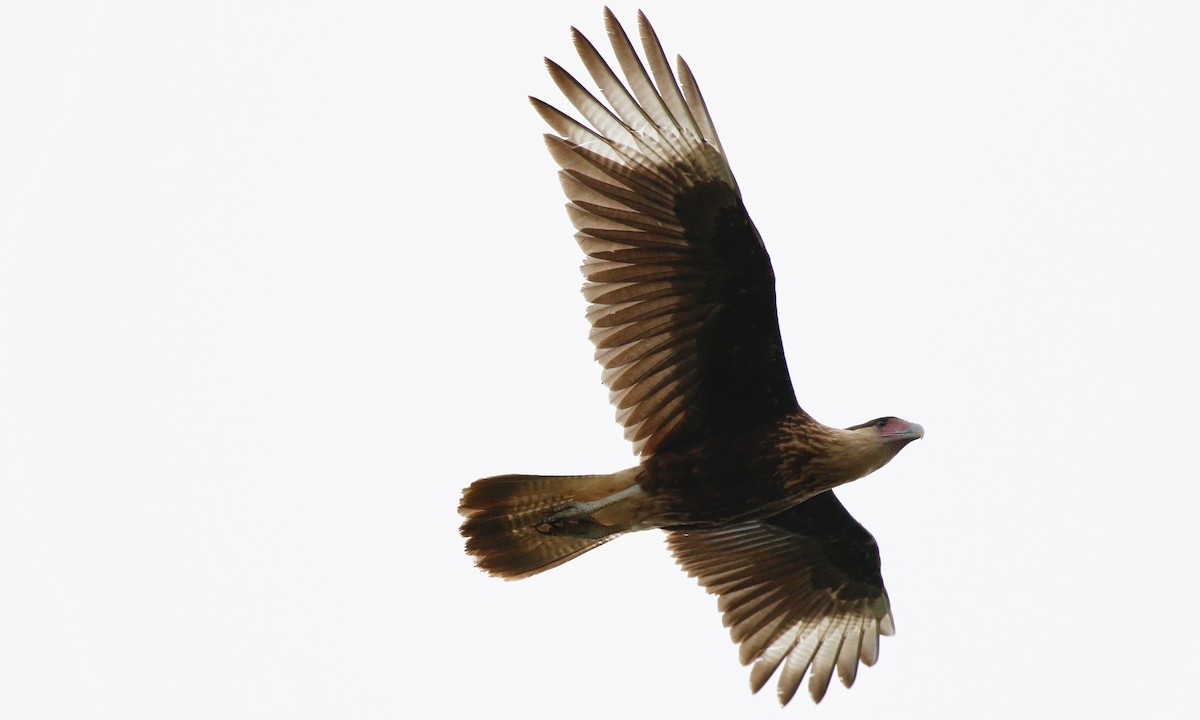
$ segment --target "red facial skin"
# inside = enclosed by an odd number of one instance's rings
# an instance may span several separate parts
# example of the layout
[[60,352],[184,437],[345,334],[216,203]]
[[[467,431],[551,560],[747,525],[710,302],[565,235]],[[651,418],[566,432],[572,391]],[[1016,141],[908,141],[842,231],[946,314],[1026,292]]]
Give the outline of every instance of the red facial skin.
[[923,427],[916,423],[912,423],[896,417],[884,418],[887,422],[881,427],[876,426],[876,430],[881,439],[890,442],[909,442],[923,437],[924,433]]

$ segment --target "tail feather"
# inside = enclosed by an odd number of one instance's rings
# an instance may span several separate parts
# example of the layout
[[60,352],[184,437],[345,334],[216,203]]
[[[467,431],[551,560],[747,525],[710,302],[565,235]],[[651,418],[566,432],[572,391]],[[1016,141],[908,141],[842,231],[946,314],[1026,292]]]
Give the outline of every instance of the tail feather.
[[563,505],[576,501],[593,501],[609,495],[622,484],[618,479],[622,474],[612,475],[552,476],[506,475],[479,479],[464,491],[458,512],[466,518],[459,531],[467,538],[466,548],[479,567],[490,574],[509,579],[523,578],[553,568],[586,552],[617,536],[626,528],[617,526],[604,526],[602,532],[589,533],[563,532],[547,523],[547,518]]

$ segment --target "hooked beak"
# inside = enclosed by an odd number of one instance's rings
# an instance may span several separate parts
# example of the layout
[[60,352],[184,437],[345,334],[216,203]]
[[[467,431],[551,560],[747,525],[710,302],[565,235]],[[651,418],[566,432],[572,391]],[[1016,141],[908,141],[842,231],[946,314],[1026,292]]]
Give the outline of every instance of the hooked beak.
[[919,423],[909,423],[907,427],[898,431],[886,434],[886,437],[890,440],[908,442],[924,437],[924,429]]

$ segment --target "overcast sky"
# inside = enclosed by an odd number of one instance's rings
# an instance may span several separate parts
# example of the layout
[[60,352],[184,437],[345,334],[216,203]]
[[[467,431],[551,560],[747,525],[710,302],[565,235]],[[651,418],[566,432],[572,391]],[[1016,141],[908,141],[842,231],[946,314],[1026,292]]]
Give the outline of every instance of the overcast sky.
[[[0,16],[0,717],[20,718],[780,717],[772,686],[754,697],[713,599],[675,567],[658,531],[627,537],[543,576],[510,584],[484,576],[463,553],[455,505],[465,484],[492,473],[607,473],[634,464],[591,356],[573,232],[528,93],[558,102],[541,56],[579,71],[567,27],[605,42],[599,1],[538,3],[218,2],[8,3]],[[645,3],[669,54],[686,56],[702,87],[749,209],[774,259],[783,339],[800,403],[821,421],[842,427],[891,413],[923,424],[928,434],[884,470],[839,492],[846,507],[877,536],[898,630],[850,692],[835,686],[818,709],[801,696],[784,712],[796,717],[1184,716],[1200,673],[1195,647],[1198,351],[1200,200],[1200,12],[1189,2],[799,2]],[[613,4],[630,29],[637,5]]]

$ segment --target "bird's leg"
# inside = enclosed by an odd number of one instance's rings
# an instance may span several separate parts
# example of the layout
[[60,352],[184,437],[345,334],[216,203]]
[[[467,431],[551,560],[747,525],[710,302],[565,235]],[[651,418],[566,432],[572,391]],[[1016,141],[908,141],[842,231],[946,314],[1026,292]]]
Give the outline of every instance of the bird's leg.
[[537,531],[544,535],[576,537],[590,539],[598,539],[622,532],[624,528],[603,525],[587,517],[569,520],[560,520],[553,522],[545,522],[536,526]]
[[544,522],[552,523],[557,521],[589,516],[598,511],[643,491],[635,484],[616,493],[592,502],[585,502],[573,501],[553,508],[553,514],[547,517]]
[[591,517],[594,513],[642,492],[641,488],[636,484],[618,492],[598,500],[589,502],[574,501],[552,508],[553,512],[537,525],[537,529],[544,534],[564,535],[597,538],[625,530],[626,528],[604,525],[597,522]]

